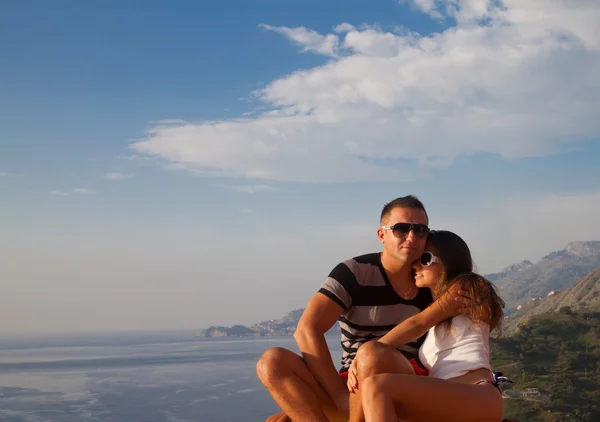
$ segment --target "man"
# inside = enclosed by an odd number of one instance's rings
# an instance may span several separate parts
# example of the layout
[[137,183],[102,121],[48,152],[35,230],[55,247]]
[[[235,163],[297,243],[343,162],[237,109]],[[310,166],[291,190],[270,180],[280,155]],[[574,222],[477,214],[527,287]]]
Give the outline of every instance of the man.
[[[282,422],[291,420],[295,422],[348,420],[355,421],[363,420],[359,390],[350,396],[343,376],[362,344],[381,337],[399,323],[422,310],[433,301],[429,290],[415,287],[412,264],[424,251],[428,232],[428,216],[422,203],[415,196],[409,195],[395,199],[383,207],[377,235],[383,246],[383,251],[352,258],[337,265],[315,295],[310,300],[299,322],[294,335],[302,357],[286,349],[274,348],[267,350],[257,364],[257,375],[284,413],[272,416],[268,422]],[[402,352],[409,358],[415,358],[423,338],[404,346],[401,351],[377,342],[369,342],[361,352],[358,371],[359,381],[375,373],[414,373],[399,356]],[[343,350],[341,370],[336,370],[324,335],[339,319]]]

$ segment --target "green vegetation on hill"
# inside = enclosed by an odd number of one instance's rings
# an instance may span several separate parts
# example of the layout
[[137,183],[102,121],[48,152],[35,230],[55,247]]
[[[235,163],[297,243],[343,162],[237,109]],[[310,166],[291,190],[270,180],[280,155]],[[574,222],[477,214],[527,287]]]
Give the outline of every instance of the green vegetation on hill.
[[[514,384],[502,384],[506,395],[505,404],[505,417],[517,418],[519,422],[540,421],[600,421],[600,312],[585,312],[577,313],[564,306],[558,313],[547,313],[534,316],[520,325],[512,336],[492,341],[492,362],[494,369],[502,371],[513,380]],[[525,398],[523,392],[530,397]]]

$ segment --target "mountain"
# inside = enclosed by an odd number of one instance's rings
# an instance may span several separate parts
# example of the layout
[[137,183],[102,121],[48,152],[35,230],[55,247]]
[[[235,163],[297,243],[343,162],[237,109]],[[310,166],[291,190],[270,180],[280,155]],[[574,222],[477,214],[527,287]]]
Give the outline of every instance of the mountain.
[[596,311],[600,312],[600,268],[597,268],[578,281],[572,286],[561,292],[557,292],[545,297],[537,299],[533,299],[517,307],[516,311],[505,320],[503,325],[505,332],[510,332],[517,328],[517,326],[535,315],[551,312],[557,312],[566,307],[576,311]]
[[510,265],[497,273],[487,274],[486,277],[489,280],[493,282],[499,279],[505,278],[516,274],[521,271],[525,270],[534,265],[530,260],[524,260],[519,263]]
[[235,325],[231,327],[216,326],[212,326],[206,329],[202,334],[203,337],[239,337],[254,336],[254,331],[242,325]]
[[[495,283],[507,304],[505,311],[506,315],[510,315],[516,311],[518,306],[528,309],[533,308],[531,299],[535,299],[533,302],[550,294],[559,292],[569,287],[593,270],[600,267],[600,241],[579,241],[569,243],[565,248],[548,254],[535,264],[527,260],[509,266],[499,272],[485,275],[489,279]],[[196,336],[201,337],[218,337],[287,336],[292,335],[302,314],[305,309],[296,309],[289,312],[280,319],[273,319],[248,326],[238,325],[232,327],[216,326],[208,327]],[[338,333],[337,323],[327,334]],[[507,325],[514,324],[514,320],[508,319]],[[569,304],[563,306],[573,306]]]
[[[270,336],[288,336],[293,335],[299,320],[305,309],[296,309],[289,312],[280,319],[273,319],[254,324],[249,327],[242,325],[235,325],[231,327],[217,326],[211,326],[197,334],[196,337],[208,338],[219,337],[247,337]],[[336,323],[326,334],[337,333],[338,328]]]
[[534,264],[528,261],[523,261],[497,273],[486,275],[497,286],[500,293],[507,305],[507,314],[511,313],[516,307],[530,299],[544,297],[553,291],[561,291],[567,288],[596,268],[600,267],[600,241],[579,241],[570,243],[563,249],[550,253]]
[[280,336],[293,335],[299,320],[304,310],[305,309],[296,309],[289,312],[280,319],[274,319],[258,323],[251,326],[251,329],[263,336]]

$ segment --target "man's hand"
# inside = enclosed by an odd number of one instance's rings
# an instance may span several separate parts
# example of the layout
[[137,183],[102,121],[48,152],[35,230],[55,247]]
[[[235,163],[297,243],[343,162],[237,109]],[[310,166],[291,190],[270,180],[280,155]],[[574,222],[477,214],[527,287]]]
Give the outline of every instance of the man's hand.
[[455,295],[455,299],[457,302],[456,306],[459,313],[467,316],[471,316],[469,315],[471,308],[471,303],[473,299],[465,292],[461,290],[457,290]]
[[355,357],[352,362],[350,367],[348,370],[348,375],[347,386],[350,393],[354,393],[356,388],[358,388],[358,384],[357,361]]
[[[474,299],[467,295],[467,293],[460,289],[456,291],[455,299],[457,302],[457,308],[459,313],[468,317],[472,319],[474,315],[470,315],[473,308],[473,301]],[[478,309],[478,320],[487,321],[489,320],[489,314],[484,307],[484,309]]]

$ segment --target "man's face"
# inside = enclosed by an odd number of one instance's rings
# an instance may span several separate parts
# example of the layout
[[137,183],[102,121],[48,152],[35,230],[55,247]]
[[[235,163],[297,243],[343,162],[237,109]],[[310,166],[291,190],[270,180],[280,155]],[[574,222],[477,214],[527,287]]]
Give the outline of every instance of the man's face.
[[[401,233],[388,229],[378,228],[378,236],[384,247],[384,254],[387,254],[390,258],[394,258],[404,263],[411,263],[423,253],[427,239],[427,234],[418,235],[413,229],[407,233]],[[428,221],[427,215],[424,211],[419,209],[395,207],[382,222],[382,226],[392,226],[398,223],[407,223],[427,225]]]

